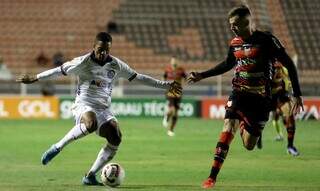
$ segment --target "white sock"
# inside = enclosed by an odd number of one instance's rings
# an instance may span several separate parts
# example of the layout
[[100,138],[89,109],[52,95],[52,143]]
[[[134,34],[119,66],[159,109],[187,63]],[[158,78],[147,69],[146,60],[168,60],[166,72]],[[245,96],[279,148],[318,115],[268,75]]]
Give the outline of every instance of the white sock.
[[89,174],[94,175],[107,163],[113,158],[116,153],[118,149],[118,146],[110,145],[112,144],[107,144],[107,146],[101,149],[96,159],[96,160],[89,171],[88,175]]
[[66,145],[75,140],[85,136],[89,134],[88,130],[86,129],[85,124],[81,123],[79,124],[74,126],[60,141],[55,144],[56,147],[60,150],[62,150]]

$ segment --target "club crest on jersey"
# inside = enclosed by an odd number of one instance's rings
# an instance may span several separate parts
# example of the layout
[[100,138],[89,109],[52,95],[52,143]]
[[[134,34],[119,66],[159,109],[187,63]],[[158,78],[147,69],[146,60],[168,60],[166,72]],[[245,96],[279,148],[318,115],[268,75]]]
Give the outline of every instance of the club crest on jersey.
[[112,79],[115,75],[115,71],[113,70],[109,70],[107,73],[107,77],[110,79]]

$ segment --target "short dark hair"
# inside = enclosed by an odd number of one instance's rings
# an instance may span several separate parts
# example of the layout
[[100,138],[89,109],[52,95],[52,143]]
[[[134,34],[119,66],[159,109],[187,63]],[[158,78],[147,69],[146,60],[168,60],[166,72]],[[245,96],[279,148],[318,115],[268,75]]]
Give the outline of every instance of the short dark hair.
[[112,42],[112,38],[111,35],[105,32],[99,32],[96,36],[95,40],[97,41],[108,42]]
[[235,16],[244,17],[250,15],[251,15],[250,9],[245,5],[242,5],[235,7],[233,9],[232,8],[228,14],[228,18],[230,19],[230,18]]

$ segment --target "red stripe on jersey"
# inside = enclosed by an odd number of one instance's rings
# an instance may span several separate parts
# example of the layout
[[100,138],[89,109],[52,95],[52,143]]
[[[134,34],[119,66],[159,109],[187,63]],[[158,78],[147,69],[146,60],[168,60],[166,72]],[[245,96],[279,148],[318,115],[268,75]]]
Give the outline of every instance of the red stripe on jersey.
[[234,51],[234,55],[237,59],[241,59],[246,58],[246,56],[244,51],[241,46],[240,48],[239,46],[239,50]]
[[237,71],[235,72],[243,72],[241,71],[249,72],[256,68],[257,67],[253,64],[247,64],[245,65],[237,66],[235,70]]
[[235,38],[231,40],[230,45],[231,46],[239,46],[243,45],[244,42],[241,37],[235,37]]

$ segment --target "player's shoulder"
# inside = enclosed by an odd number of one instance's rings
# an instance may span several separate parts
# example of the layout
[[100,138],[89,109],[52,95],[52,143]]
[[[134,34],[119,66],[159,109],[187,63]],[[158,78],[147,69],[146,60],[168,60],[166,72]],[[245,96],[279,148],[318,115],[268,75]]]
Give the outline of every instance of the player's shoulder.
[[266,40],[269,41],[279,47],[282,47],[282,45],[279,39],[269,31],[256,31],[258,35],[259,35]]
[[87,53],[87,54],[76,57],[75,56],[72,60],[65,63],[64,62],[64,66],[68,67],[69,66],[75,66],[79,67],[81,65],[86,65],[82,63],[86,63],[89,60],[90,56],[91,53]]
[[264,38],[270,40],[273,38],[278,39],[271,33],[273,32],[268,31],[264,31],[256,30],[254,33],[255,35],[261,38]]
[[107,63],[111,66],[110,67],[116,70],[120,70],[122,66],[126,65],[128,64],[119,58],[112,55],[108,55],[110,56],[110,61]]
[[80,62],[82,62],[87,61],[90,57],[91,53],[87,53],[85,54],[74,58],[73,60]]

